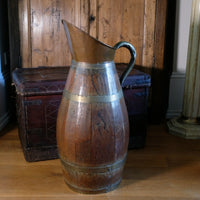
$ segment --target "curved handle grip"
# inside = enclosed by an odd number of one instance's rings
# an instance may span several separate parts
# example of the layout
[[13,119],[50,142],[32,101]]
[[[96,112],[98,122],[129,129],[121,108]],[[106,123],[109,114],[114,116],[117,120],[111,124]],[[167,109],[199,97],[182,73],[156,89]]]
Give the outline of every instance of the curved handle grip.
[[124,41],[117,43],[114,47],[115,51],[116,50],[121,47],[126,47],[129,51],[131,55],[131,58],[129,63],[127,67],[123,73],[122,74],[120,78],[120,84],[122,85],[124,81],[132,69],[135,63],[136,57],[136,51],[134,47],[129,43]]

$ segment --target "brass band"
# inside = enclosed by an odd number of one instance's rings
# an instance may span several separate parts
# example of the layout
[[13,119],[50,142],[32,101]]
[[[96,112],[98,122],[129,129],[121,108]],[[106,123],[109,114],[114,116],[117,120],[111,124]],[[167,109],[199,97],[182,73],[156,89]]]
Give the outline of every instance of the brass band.
[[63,158],[59,154],[61,162],[63,166],[68,172],[73,171],[85,173],[89,173],[88,172],[95,174],[104,173],[109,173],[113,171],[122,169],[125,163],[126,159],[126,154],[122,160],[119,160],[113,163],[105,165],[93,166],[83,166],[73,163],[70,162]]
[[69,92],[66,90],[63,91],[63,97],[64,97],[69,100],[76,102],[85,103],[106,103],[115,101],[120,99],[124,96],[123,95],[122,89],[116,93],[112,95],[96,96],[84,96],[73,94]]
[[93,188],[89,187],[91,188],[87,187],[81,187],[77,185],[75,185],[70,182],[64,177],[64,180],[67,185],[73,190],[77,192],[81,192],[82,194],[82,192],[90,194],[91,194],[95,193],[93,194],[108,192],[114,190],[116,188],[117,188],[121,181],[121,178],[112,184],[102,187]]
[[84,62],[77,62],[74,60],[72,60],[71,67],[74,68],[80,68],[94,70],[104,70],[110,67],[115,67],[115,65],[114,61],[110,61],[94,64],[92,64]]

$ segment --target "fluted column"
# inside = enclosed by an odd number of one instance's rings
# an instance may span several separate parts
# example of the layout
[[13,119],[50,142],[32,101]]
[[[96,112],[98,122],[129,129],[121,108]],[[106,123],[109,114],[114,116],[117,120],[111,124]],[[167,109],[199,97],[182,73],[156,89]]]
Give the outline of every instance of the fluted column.
[[190,30],[189,42],[188,49],[187,64],[186,73],[185,88],[183,106],[183,116],[187,117],[187,118],[196,120],[197,117],[200,117],[200,0],[195,0],[193,1],[192,12]]
[[188,48],[187,60],[186,73],[185,85],[184,94],[183,107],[182,116],[177,119],[172,119],[167,123],[170,133],[184,137],[193,139],[200,138],[200,0],[193,0],[191,17],[190,26],[190,30]]

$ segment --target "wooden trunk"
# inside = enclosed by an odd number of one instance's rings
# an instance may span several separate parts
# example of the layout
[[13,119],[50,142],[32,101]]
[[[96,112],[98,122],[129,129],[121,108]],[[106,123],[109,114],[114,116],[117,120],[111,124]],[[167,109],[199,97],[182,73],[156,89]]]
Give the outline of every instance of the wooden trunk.
[[19,135],[22,146],[24,153],[25,159],[28,161],[34,161],[51,159],[58,158],[58,154],[56,142],[56,121],[58,109],[60,103],[62,92],[64,87],[68,72],[68,68],[37,68],[28,70],[22,69],[16,69],[13,73],[13,80],[15,84],[17,93],[17,109],[19,129]]
[[[17,106],[19,130],[19,135],[26,160],[29,161],[45,160],[49,159],[58,158],[56,142],[56,121],[57,113],[68,72],[69,67],[41,67],[43,68],[21,69],[16,69],[13,73],[13,80],[15,84],[17,93]],[[123,89],[126,105],[127,105],[130,123],[130,131],[129,148],[144,148],[146,132],[146,123],[148,92],[150,84],[150,76],[142,72],[135,70],[133,70],[129,76],[128,76],[123,85]],[[125,66],[121,64],[117,65],[118,73],[121,74]]]

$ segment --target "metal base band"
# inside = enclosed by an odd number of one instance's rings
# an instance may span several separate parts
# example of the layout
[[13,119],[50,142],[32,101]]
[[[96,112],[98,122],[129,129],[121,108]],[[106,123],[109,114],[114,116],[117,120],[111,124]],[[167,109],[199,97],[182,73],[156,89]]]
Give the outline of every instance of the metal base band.
[[67,171],[74,171],[84,173],[98,174],[99,173],[103,174],[104,173],[109,173],[115,170],[117,170],[123,168],[124,165],[126,160],[126,154],[123,159],[110,164],[95,166],[83,166],[73,163],[70,162],[60,156],[59,155],[61,163]]
[[123,159],[110,164],[105,165],[93,166],[83,166],[69,162],[62,158],[60,158],[63,168],[64,178],[65,182],[71,189],[81,193],[91,193],[89,194],[103,193],[108,192],[117,188],[121,181],[123,168],[126,160],[126,154]]
[[117,181],[117,182],[106,187],[99,188],[95,189],[87,188],[79,187],[70,183],[65,179],[67,178],[64,178],[64,180],[67,186],[74,191],[77,192],[85,194],[95,194],[106,193],[111,191],[115,189],[120,185],[121,181],[121,179]]

